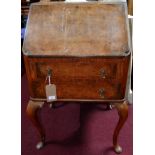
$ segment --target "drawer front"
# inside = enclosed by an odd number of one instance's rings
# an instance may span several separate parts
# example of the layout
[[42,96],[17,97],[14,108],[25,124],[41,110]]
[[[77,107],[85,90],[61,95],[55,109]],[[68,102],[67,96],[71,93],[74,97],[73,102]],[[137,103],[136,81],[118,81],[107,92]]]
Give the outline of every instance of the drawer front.
[[33,67],[33,70],[35,70],[35,74],[34,78],[35,80],[46,77],[49,69],[52,70],[52,78],[60,80],[69,79],[79,78],[96,79],[106,78],[107,79],[116,79],[117,77],[117,62],[110,63],[112,62],[108,60],[98,59],[86,59],[68,58],[65,59],[50,59],[45,62],[36,62],[31,64],[35,67]]
[[[120,83],[112,82],[106,82],[99,80],[93,80],[77,79],[73,79],[75,80],[67,81],[54,81],[53,79],[53,82],[56,86],[57,94],[57,98],[60,99],[118,99],[122,97],[121,89],[121,85]],[[39,82],[34,82],[32,83],[32,87],[34,94],[35,97],[40,98],[45,98],[45,86],[43,82],[41,81],[37,81]]]
[[123,61],[118,59],[86,58],[36,58],[29,60],[29,65],[30,83],[31,97],[36,98],[45,98],[45,80],[47,76],[49,69],[52,70],[52,74],[51,83],[55,83],[57,90],[57,98],[60,99],[100,99],[104,100],[111,99],[119,99],[123,98],[124,94],[124,85],[122,80],[125,79],[124,76]]

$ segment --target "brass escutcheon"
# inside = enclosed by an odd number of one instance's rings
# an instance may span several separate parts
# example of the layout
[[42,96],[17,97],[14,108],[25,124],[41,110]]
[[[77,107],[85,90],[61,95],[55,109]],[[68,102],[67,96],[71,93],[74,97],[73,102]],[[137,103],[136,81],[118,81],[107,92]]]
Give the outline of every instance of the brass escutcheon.
[[99,94],[101,98],[102,98],[106,97],[104,96],[105,92],[104,88],[100,88],[99,90]]
[[106,73],[104,69],[102,67],[100,70],[100,77],[104,79],[106,78]]
[[52,71],[49,67],[47,71],[48,76],[51,76],[52,75]]

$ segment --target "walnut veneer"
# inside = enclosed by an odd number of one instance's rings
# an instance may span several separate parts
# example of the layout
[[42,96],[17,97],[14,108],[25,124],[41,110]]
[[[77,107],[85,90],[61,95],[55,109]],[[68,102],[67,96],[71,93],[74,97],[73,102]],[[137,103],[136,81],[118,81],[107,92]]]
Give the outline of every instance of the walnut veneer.
[[45,132],[38,118],[37,111],[42,108],[47,101],[45,90],[46,79],[49,69],[52,73],[51,78],[51,83],[56,85],[56,90],[57,98],[55,102],[63,101],[66,103],[70,101],[82,102],[91,101],[97,103],[106,103],[107,105],[112,104],[117,108],[119,116],[119,121],[114,132],[113,141],[114,148],[117,153],[123,152],[118,143],[118,137],[120,130],[128,117],[128,106],[126,98],[126,94],[128,93],[128,77],[130,70],[130,65],[131,53],[128,28],[127,10],[126,3],[109,3],[99,2],[77,3],[51,2],[42,2],[33,4],[31,7],[24,41],[23,50],[27,76],[29,85],[30,99],[27,108],[27,114],[37,129],[40,135],[41,141],[37,146],[37,148],[41,148],[45,141]]

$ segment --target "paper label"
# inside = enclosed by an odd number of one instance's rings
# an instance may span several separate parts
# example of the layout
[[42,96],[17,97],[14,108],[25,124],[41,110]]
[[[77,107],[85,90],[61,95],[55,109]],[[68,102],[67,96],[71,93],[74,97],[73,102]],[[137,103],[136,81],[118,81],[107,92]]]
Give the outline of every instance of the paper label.
[[48,96],[48,99],[51,100],[56,99],[56,96]]
[[48,86],[47,84],[45,88],[46,92],[47,102],[51,102],[56,100],[57,99],[56,90],[56,86],[53,84],[49,84]]

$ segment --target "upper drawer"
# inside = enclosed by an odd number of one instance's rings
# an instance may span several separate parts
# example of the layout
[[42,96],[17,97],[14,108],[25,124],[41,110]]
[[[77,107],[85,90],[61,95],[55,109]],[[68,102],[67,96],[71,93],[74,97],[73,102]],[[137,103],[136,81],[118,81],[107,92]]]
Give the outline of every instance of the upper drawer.
[[31,68],[32,76],[33,80],[42,79],[42,78],[46,78],[48,71],[50,68],[52,71],[52,79],[60,81],[64,81],[66,79],[82,78],[91,79],[97,78],[100,79],[116,79],[117,77],[117,67],[118,65],[116,61],[114,60],[108,59],[94,58],[96,59],[86,58],[66,58],[68,59],[62,58],[49,58],[45,60],[47,61],[41,61],[41,58],[39,61],[35,62],[33,61],[30,66]]

